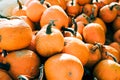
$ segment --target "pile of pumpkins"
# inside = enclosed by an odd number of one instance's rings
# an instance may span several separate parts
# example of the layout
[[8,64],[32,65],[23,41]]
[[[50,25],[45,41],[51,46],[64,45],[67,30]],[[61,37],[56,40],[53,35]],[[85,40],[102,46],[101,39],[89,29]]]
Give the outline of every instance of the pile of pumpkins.
[[11,0],[0,0],[0,6],[1,4],[0,11],[0,80],[119,80],[120,78],[120,0],[15,0],[9,1]]

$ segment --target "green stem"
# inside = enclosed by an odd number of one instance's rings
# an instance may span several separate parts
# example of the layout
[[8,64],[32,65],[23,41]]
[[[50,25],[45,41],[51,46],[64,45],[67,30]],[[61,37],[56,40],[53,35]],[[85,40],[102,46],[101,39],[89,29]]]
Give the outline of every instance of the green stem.
[[74,36],[75,32],[73,30],[68,28],[62,27],[63,34],[65,32],[63,31],[68,31],[72,33]]
[[43,4],[44,4],[44,1],[46,0],[40,0],[40,3]]
[[74,0],[72,0],[71,5],[75,4],[74,3]]
[[4,18],[9,20],[11,19],[7,17],[0,14],[0,18]]
[[9,71],[10,67],[10,64],[6,63],[7,64],[1,63],[0,64],[0,69],[5,69],[3,70]]
[[112,57],[115,62],[117,62],[117,61],[116,57],[112,54],[108,52],[105,52],[106,55]]
[[72,21],[74,25],[74,36],[76,36],[78,27],[76,22],[74,18],[72,18]]
[[19,9],[22,9],[22,5],[20,1],[18,0],[17,0],[18,6],[19,4]]
[[[94,19],[95,21],[94,10],[95,12],[95,7],[92,7],[92,14],[90,16],[90,21],[91,23]],[[91,20],[92,20],[92,21],[91,22]]]
[[99,43],[97,43],[92,47],[91,51],[94,52],[95,52],[98,48],[101,53],[102,53],[103,49],[102,51],[102,47],[103,45]]
[[110,10],[113,10],[114,7],[118,5],[116,4],[111,5],[109,6]]
[[51,27],[55,25],[54,22],[54,20],[51,20],[47,27],[46,32],[46,34],[51,34],[52,32]]

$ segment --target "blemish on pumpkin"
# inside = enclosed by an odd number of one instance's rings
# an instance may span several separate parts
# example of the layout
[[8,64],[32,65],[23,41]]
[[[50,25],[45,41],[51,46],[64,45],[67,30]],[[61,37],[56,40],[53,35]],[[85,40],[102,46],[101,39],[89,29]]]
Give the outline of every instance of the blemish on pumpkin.
[[72,72],[68,72],[68,75],[71,76],[72,76]]

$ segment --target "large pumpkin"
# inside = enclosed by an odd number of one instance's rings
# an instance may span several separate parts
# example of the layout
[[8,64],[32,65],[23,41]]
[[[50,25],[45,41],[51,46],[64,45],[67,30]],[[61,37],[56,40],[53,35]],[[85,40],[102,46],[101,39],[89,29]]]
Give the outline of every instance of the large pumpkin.
[[0,48],[6,50],[15,50],[27,47],[30,43],[32,39],[32,30],[28,24],[22,20],[18,19],[11,19],[13,20],[9,20],[1,21],[0,24]]

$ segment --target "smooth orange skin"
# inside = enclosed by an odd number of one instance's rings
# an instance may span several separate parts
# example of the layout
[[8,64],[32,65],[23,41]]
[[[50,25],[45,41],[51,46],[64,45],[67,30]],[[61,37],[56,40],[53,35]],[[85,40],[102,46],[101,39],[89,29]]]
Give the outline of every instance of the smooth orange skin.
[[117,63],[111,60],[103,60],[101,61],[96,65],[94,69],[93,74],[98,80],[119,80],[120,78],[120,65]]
[[119,44],[120,42],[120,29],[116,31],[113,36],[114,41],[118,42]]
[[[92,14],[95,18],[98,14],[98,7],[96,5],[92,4],[85,4],[83,7],[83,13],[84,13],[90,17]],[[93,10],[94,10],[94,11],[93,12]]]
[[43,13],[41,17],[40,24],[41,28],[42,27],[50,22],[50,20],[55,20],[54,23],[57,28],[60,29],[63,27],[68,27],[68,24],[69,20],[67,15],[63,9],[59,6],[57,5],[53,5],[55,6],[52,6],[46,9]]
[[74,37],[66,37],[64,38],[65,42],[65,45],[62,51],[62,52],[70,54],[76,56],[78,59],[79,57],[79,59],[82,63],[84,65],[87,63],[89,55],[89,49],[88,48],[83,41]]
[[103,27],[105,34],[107,31],[107,27],[105,23],[101,18],[97,17],[96,17],[94,21],[93,22],[93,23],[97,23],[101,25]]
[[109,23],[113,21],[116,17],[117,15],[117,9],[113,8],[111,11],[109,7],[111,6],[110,5],[106,5],[104,6],[100,9],[99,17],[104,21],[104,22]]
[[[47,8],[46,6],[42,4],[38,1],[36,0],[32,0],[34,1],[31,1],[27,7],[26,12],[27,16],[29,17],[31,21],[35,22],[39,22],[43,13]],[[37,12],[36,13],[36,11],[37,11]]]
[[41,29],[36,35],[35,41],[36,49],[39,54],[44,57],[48,57],[62,51],[62,50],[64,46],[64,38],[60,30],[55,27],[56,26],[51,26],[52,33],[50,34],[46,34],[46,30],[48,25],[46,25],[42,28]]
[[81,0],[77,0],[79,4],[80,5],[84,5],[91,2],[91,0],[83,0],[85,1]]
[[88,24],[90,22],[86,19],[89,18],[85,13],[81,13],[83,14],[78,15],[75,19],[76,22],[81,21],[84,23],[82,24]]
[[61,54],[57,54],[53,56],[52,56],[45,61],[45,75],[47,79],[48,80],[82,80],[83,75],[84,71],[83,66],[80,60],[76,57],[72,55],[64,53],[59,53]]
[[0,22],[1,27],[0,28],[0,38],[1,36],[0,44],[0,48],[5,50],[9,50],[8,51],[21,49],[27,47],[30,43],[32,39],[32,30],[28,24],[22,20],[18,19],[11,19],[13,20],[9,20]]
[[67,6],[66,11],[68,15],[75,17],[80,13],[80,5],[74,0],[73,5],[72,3],[71,5],[72,1],[68,1],[66,5]]
[[4,59],[3,63],[9,63],[10,65],[10,70],[8,71],[11,76],[16,80],[18,79],[16,78],[20,75],[26,75],[30,77],[31,78],[32,78],[36,77],[39,73],[40,59],[35,52],[31,51],[32,50],[23,49],[21,50],[20,50],[9,52],[9,53]]
[[12,16],[26,16],[26,9],[27,7],[26,6],[22,6],[22,9],[19,9],[19,6],[15,7],[12,11]]
[[89,23],[88,26],[87,24],[83,30],[83,37],[85,41],[86,42],[96,44],[94,43],[99,43],[104,44],[105,42],[105,33],[103,29],[100,24],[94,23]]
[[53,6],[54,5],[58,5],[59,6],[63,9],[66,10],[66,4],[65,0],[44,0],[48,2]]
[[0,69],[0,80],[12,80],[12,79],[8,73],[7,72],[7,71]]
[[116,31],[120,29],[120,16],[117,16],[113,22],[112,26],[114,29]]

